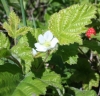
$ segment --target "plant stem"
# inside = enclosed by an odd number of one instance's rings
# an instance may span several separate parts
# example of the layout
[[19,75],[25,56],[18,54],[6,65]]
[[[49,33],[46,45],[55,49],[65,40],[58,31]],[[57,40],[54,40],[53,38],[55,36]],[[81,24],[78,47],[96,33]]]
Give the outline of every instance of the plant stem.
[[9,6],[7,1],[9,0],[1,0],[1,1],[6,12],[7,16],[9,16],[10,10]]
[[16,42],[16,38],[14,38],[14,45],[16,45],[17,41]]
[[95,4],[97,4],[97,0],[95,0]]
[[45,56],[44,63],[46,63],[46,61],[49,55],[49,51],[47,51],[46,58]]
[[47,59],[49,55],[49,51],[48,50],[45,58],[43,61],[43,63],[41,63],[37,70],[37,71],[42,67],[45,62],[46,64],[46,59]]
[[78,48],[84,55],[89,61],[92,65],[92,62],[88,57],[81,49],[82,48]]
[[26,26],[27,25],[26,20],[25,12],[23,4],[23,0],[20,0],[20,4],[21,8],[22,16],[24,26]]
[[35,19],[32,13],[33,24],[34,28],[36,28],[36,24]]
[[99,89],[98,96],[100,96],[100,86]]

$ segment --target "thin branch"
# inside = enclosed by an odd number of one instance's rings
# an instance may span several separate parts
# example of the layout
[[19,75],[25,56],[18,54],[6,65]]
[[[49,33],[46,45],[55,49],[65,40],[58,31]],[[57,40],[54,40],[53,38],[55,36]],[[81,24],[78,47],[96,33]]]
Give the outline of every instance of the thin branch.
[[49,51],[48,50],[45,58],[44,57],[43,63],[41,63],[37,70],[37,71],[42,67],[45,62],[46,64],[46,61],[49,55]]
[[88,60],[92,65],[92,62],[89,58],[81,49],[82,48],[78,48]]
[[95,0],[95,4],[97,4],[97,0]]
[[100,96],[100,86],[99,89],[98,96]]
[[40,0],[37,0],[36,3],[35,8],[38,8],[40,3]]

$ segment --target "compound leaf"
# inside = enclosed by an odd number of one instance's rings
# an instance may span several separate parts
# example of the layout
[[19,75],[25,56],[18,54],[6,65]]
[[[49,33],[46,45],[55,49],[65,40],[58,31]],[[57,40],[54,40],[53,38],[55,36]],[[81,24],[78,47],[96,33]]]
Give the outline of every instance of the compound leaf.
[[9,16],[8,22],[9,23],[5,22],[4,21],[3,28],[7,30],[9,36],[15,38],[16,36],[16,34],[15,33],[18,28],[18,26],[20,22],[20,20],[18,16],[12,11]]
[[9,16],[8,22],[9,23],[5,22],[4,21],[3,28],[7,30],[9,36],[13,38],[16,38],[21,35],[25,35],[27,32],[32,30],[32,28],[28,27],[23,27],[19,28],[20,20],[18,16],[16,15],[14,11],[12,11]]

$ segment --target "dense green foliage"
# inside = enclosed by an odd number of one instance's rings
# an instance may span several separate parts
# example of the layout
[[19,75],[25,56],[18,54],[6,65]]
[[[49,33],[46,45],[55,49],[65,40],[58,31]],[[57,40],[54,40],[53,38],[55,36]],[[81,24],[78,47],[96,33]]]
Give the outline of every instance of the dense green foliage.
[[[32,0],[25,0],[0,0],[0,7],[5,10],[5,12],[0,10],[2,19],[1,22],[3,23],[1,27],[0,38],[0,96],[99,96],[100,94],[100,83],[99,85],[100,79],[100,5],[99,0],[84,0],[83,1],[79,0],[38,0],[32,2]],[[36,47],[34,44],[40,40],[39,35],[44,33],[49,29],[52,33],[58,40],[57,46],[46,51],[45,52],[37,51],[36,55],[34,55],[32,49]],[[93,26],[96,31],[96,35],[92,35],[90,39],[85,36],[86,30]],[[4,13],[6,13],[7,18],[3,18]],[[43,46],[48,46],[48,41],[46,45]],[[14,9],[12,11],[10,7]],[[22,12],[22,17],[20,16]],[[8,8],[8,11],[5,9]],[[25,12],[27,13],[25,16]],[[23,24],[22,22],[23,19]]]

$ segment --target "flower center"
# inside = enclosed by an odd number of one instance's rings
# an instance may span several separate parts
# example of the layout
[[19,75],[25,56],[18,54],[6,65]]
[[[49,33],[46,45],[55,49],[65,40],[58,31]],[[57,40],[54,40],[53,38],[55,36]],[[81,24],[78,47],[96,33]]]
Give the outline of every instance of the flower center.
[[50,45],[50,42],[45,42],[43,45],[47,47],[51,46]]

